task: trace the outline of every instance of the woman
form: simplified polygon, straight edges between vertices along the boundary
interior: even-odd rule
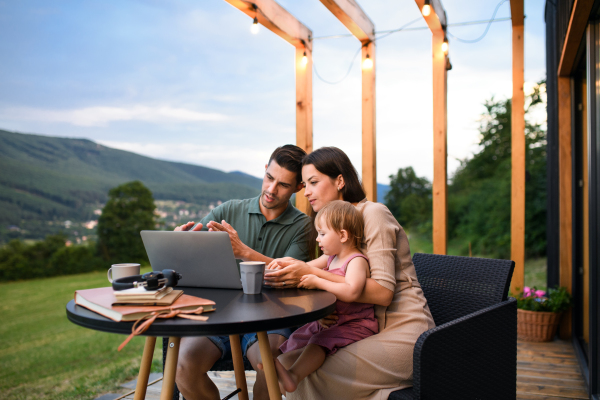
[[[336,147],[325,147],[314,151],[303,159],[302,177],[305,184],[305,193],[315,213],[332,200],[344,200],[353,204],[363,215],[365,222],[365,236],[361,250],[370,260],[371,275],[358,302],[375,304],[375,314],[378,321],[380,333],[345,347],[326,360],[322,367],[301,382],[296,392],[288,394],[287,399],[310,399],[325,398],[348,399],[387,399],[391,392],[412,386],[413,352],[416,341],[422,333],[435,326],[425,298],[419,285],[410,252],[407,236],[402,228],[384,205],[367,201],[355,169],[345,153]],[[272,286],[284,286],[297,285],[303,275],[314,274],[320,277],[326,272],[309,266],[301,261],[286,258],[274,260],[268,267],[275,271],[269,271],[265,278]],[[336,316],[331,316],[320,322],[329,325],[335,323]]]

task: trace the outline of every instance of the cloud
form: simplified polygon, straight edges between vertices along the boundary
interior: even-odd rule
[[[73,125],[87,127],[106,127],[110,122],[121,121],[137,121],[161,123],[178,123],[185,122],[218,121],[229,119],[225,115],[217,113],[203,113],[188,109],[168,106],[150,106],[137,105],[126,107],[118,107],[100,106],[66,110],[57,110],[21,107],[6,108],[0,111],[0,119],[7,120],[48,122],[65,122]]]
[[[252,148],[228,145],[200,144],[192,142],[176,142],[158,143],[114,141],[101,140],[97,142],[108,147],[132,152],[154,158],[198,165],[228,171],[241,171],[257,177],[262,177],[265,165],[268,161],[274,146],[259,146]]]

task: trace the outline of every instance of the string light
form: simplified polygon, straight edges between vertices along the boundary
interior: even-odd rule
[[[255,17],[253,21],[253,24],[251,25],[251,29],[250,29],[252,34],[257,34],[259,31],[258,19]]]
[[[307,55],[306,51],[304,51],[303,56],[301,60],[301,64],[303,67],[307,65],[308,61]]]
[[[363,60],[362,67],[363,70],[370,69],[373,67],[373,63],[372,58],[371,60],[368,54],[367,54],[365,59]]]
[[[426,17],[430,15],[431,11],[431,7],[430,0],[425,0],[424,5],[422,8],[422,15]]]
[[[448,40],[447,37],[444,37],[443,44],[442,42],[441,48],[444,53],[444,54],[448,54],[449,46]]]

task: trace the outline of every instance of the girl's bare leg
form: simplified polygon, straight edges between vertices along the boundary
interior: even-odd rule
[[[275,365],[280,385],[284,388],[286,392],[292,392],[296,390],[299,382],[311,373],[315,371],[324,363],[326,355],[325,349],[318,345],[312,344],[308,344],[291,367],[292,368],[287,369],[275,358]]]

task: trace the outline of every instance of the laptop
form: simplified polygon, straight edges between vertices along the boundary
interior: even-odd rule
[[[145,230],[140,233],[153,270],[158,271],[165,269],[172,269],[182,274],[182,278],[177,286],[212,288],[242,289],[239,271],[228,234],[224,232],[192,231],[155,231]]]

